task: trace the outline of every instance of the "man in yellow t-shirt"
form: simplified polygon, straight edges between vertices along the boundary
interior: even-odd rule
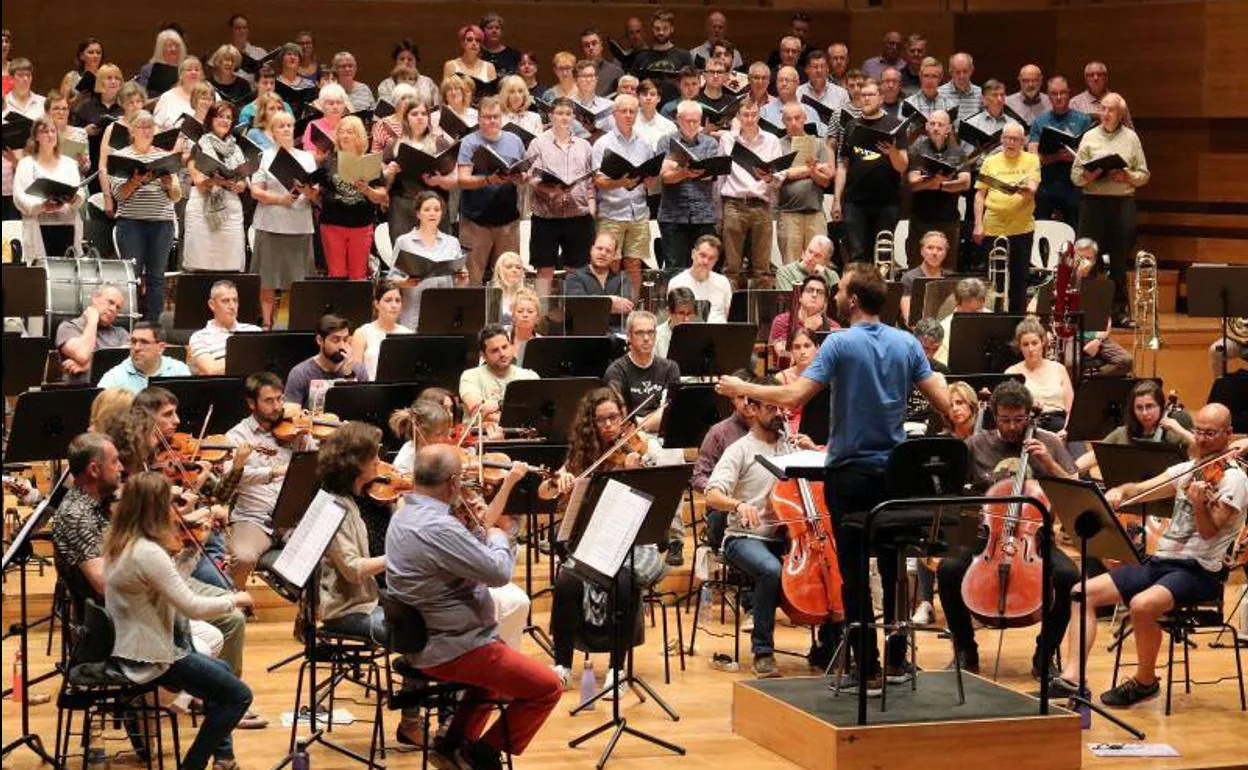
[[[1004,236],[1009,242],[1009,311],[1013,313],[1025,312],[1027,280],[1035,226],[1035,193],[1040,181],[1040,165],[1038,156],[1024,150],[1025,132],[1019,123],[1010,123],[1002,130],[1001,151],[990,156],[984,162],[977,180],[974,206],[975,224],[972,238],[984,252],[980,262],[987,262],[986,254],[998,237]]]

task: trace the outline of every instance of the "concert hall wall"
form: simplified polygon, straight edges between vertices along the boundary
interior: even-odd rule
[[[960,13],[935,11],[945,0],[895,0],[886,4],[906,9],[844,11],[845,3],[780,2],[769,8],[737,0],[715,4],[729,12],[729,37],[745,50],[761,55],[775,47],[795,6],[809,10],[818,42],[849,41],[853,62],[875,54],[885,30],[920,31],[927,36],[929,53],[943,58],[955,50],[969,50],[976,58],[976,82],[996,76],[1014,90],[1018,67],[1028,60],[1069,76],[1074,93],[1082,89],[1082,65],[1093,57],[1109,62],[1112,87],[1126,96],[1154,175],[1151,184],[1141,190],[1141,247],[1154,251],[1163,263],[1248,260],[1248,70],[1239,51],[1248,36],[1248,2],[1136,3]],[[322,62],[341,49],[356,54],[362,80],[374,85],[388,74],[390,46],[406,35],[421,45],[425,72],[439,78],[441,62],[456,54],[454,29],[493,8],[505,17],[507,43],[538,52],[543,82],[549,79],[550,56],[562,47],[576,52],[579,31],[588,24],[618,35],[629,15],[649,16],[655,5],[608,2],[422,2],[415,0],[273,0],[267,2],[174,3],[133,0],[39,2],[12,0],[4,5],[3,24],[15,33],[14,53],[35,61],[38,89],[50,88],[70,64],[75,42],[90,33],[104,40],[106,56],[131,73],[150,56],[157,23],[176,18],[187,29],[192,51],[205,53],[228,38],[225,18],[235,10],[249,14],[253,41],[271,46],[292,38],[298,29],[312,29]],[[706,5],[676,4],[677,42],[687,46],[700,42]],[[1007,5],[999,0],[968,0],[968,7]],[[867,3],[848,0],[854,9]]]

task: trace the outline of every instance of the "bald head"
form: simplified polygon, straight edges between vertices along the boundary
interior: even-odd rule
[[[1197,426],[1209,429],[1229,429],[1232,421],[1232,415],[1228,407],[1220,403],[1213,402],[1206,405],[1199,410],[1194,420]]]
[[[1020,70],[1018,78],[1020,90],[1027,98],[1034,98],[1039,92],[1041,88],[1043,80],[1043,75],[1040,67],[1034,64],[1026,64]]]
[[[457,477],[462,469],[458,453],[454,447],[446,444],[430,444],[420,448],[416,454],[413,475],[414,484],[420,492],[448,503],[453,495],[448,484],[451,479]]]

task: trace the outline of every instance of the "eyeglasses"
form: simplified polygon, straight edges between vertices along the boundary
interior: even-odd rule
[[[809,286],[803,289],[803,293],[807,294],[818,295],[826,295],[826,290],[820,287],[814,286]]]
[[[608,415],[595,417],[594,421],[596,425],[602,426],[619,423],[622,419],[622,415],[618,414]]]
[[[1192,432],[1195,437],[1200,438],[1209,439],[1216,438],[1224,433],[1226,429],[1218,429],[1214,430],[1210,429],[1205,429],[1195,428]]]
[[[652,329],[648,329],[644,330],[630,330],[630,336],[643,337],[652,337],[656,336],[656,330]]]

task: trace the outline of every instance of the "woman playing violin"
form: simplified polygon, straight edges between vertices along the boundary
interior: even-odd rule
[[[613,388],[603,387],[591,391],[582,398],[570,431],[568,457],[563,467],[539,486],[539,495],[547,500],[569,494],[578,474],[584,474],[595,466],[605,470],[640,467],[655,464],[659,446],[651,439],[644,439],[633,426],[625,426],[626,409],[622,398]],[[572,683],[573,640],[578,631],[594,647],[611,648],[610,619],[612,611],[609,592],[587,584],[569,571],[560,571],[553,590],[551,629],[555,651],[555,670],[566,690]],[[667,568],[656,546],[635,547],[633,569],[620,572],[620,590],[624,618],[634,618],[640,610],[640,591],[660,581]],[[630,634],[611,654],[611,667],[618,672],[623,668],[625,657],[633,642]],[[619,447],[615,447],[626,429],[633,433],[633,438]]]

